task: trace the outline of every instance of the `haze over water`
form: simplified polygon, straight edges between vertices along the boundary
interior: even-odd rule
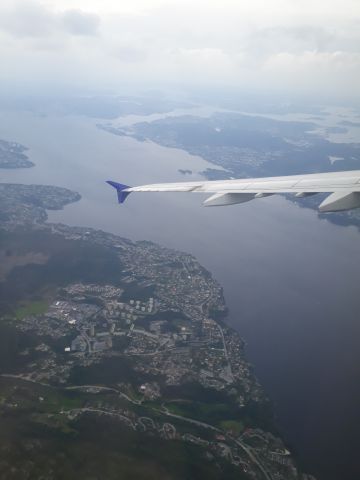
[[[224,208],[201,208],[203,196],[199,194],[132,194],[124,206],[117,205],[115,192],[104,181],[110,179],[131,185],[163,181],[196,180],[199,176],[182,176],[177,169],[189,169],[195,172],[214,167],[199,157],[192,156],[181,150],[165,148],[151,143],[113,135],[97,128],[96,121],[78,117],[41,117],[26,113],[2,113],[0,137],[19,142],[29,147],[28,155],[37,165],[30,169],[0,171],[1,182],[48,184],[62,186],[78,191],[83,200],[60,211],[48,213],[50,221],[103,229],[134,240],[149,240],[194,254],[222,285],[230,312],[229,321],[248,342],[247,355],[254,364],[257,375],[274,402],[280,426],[307,469],[321,480],[354,480],[360,476],[360,471],[350,471],[349,464],[356,468],[358,438],[360,387],[360,354],[359,350],[360,324],[357,313],[360,309],[360,234],[354,227],[340,227],[319,219],[315,211],[300,208],[280,197],[257,200],[243,205]]]

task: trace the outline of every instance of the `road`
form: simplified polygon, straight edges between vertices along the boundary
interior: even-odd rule
[[[225,436],[229,440],[235,443],[245,452],[250,459],[260,470],[263,474],[266,480],[273,480],[270,473],[266,471],[264,467],[253,452],[251,448],[247,446],[239,440],[227,434],[221,429],[210,424],[191,418],[171,413],[164,405],[162,409],[152,408],[153,411],[203,428],[208,429]],[[77,386],[65,387],[65,389],[70,390],[89,388],[97,389],[100,391],[112,391],[119,394],[123,398],[135,405],[140,405],[141,401],[132,399],[124,393],[114,388],[96,385],[79,385]],[[116,412],[97,408],[85,407],[87,408],[74,409],[62,413],[77,412],[88,412],[99,413],[107,415],[113,415],[118,417],[130,426],[135,429],[135,427],[131,421],[126,417]],[[15,378],[49,387],[50,385],[35,381],[21,376],[22,375],[1,374],[2,377],[9,378]]]
[[[231,441],[235,442],[248,456],[251,460],[260,470],[263,474],[266,480],[272,480],[270,473],[268,473],[252,451],[251,448],[243,444],[242,442],[227,434],[222,430],[210,424],[196,420],[191,418],[173,414],[165,407],[164,406],[162,410],[157,410],[157,411],[173,418],[176,418],[189,423],[212,430],[223,435]]]

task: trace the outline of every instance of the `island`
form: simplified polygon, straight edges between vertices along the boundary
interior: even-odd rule
[[[226,325],[226,307],[221,286],[191,255],[162,247],[146,240],[136,242],[98,230],[47,223],[46,208],[59,208],[80,198],[79,194],[57,187],[0,184],[0,191],[0,382],[0,414],[2,421],[0,440],[0,478],[57,478],[220,479],[312,480],[311,476],[303,474],[276,429],[271,405],[245,356],[244,343],[238,333]]]
[[[34,166],[34,162],[30,161],[26,154],[24,153],[28,148],[16,142],[11,142],[1,139],[0,140],[0,168],[6,168],[10,169],[17,168],[29,168]]]

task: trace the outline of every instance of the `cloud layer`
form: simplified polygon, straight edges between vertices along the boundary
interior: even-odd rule
[[[360,8],[357,1],[349,0],[327,2],[320,0],[315,2],[291,0],[255,0],[251,2],[199,0],[195,2],[184,0],[136,0],[120,2],[113,0],[72,0],[24,1],[2,0],[0,8],[0,57],[5,68],[0,71],[0,82],[18,82],[21,77],[31,83],[115,88],[125,83],[154,87],[158,84],[237,86],[245,89],[256,88],[266,92],[270,90],[316,94],[320,92],[338,96],[355,97],[360,94]]]

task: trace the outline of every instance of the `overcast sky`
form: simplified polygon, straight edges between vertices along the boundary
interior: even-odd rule
[[[238,86],[244,89],[259,89],[265,93],[270,90],[316,94],[320,92],[336,96],[358,97],[360,93],[360,0],[129,0],[0,0],[0,82],[24,88],[36,85],[90,87],[120,89],[122,83],[153,87],[166,84],[209,86]]]

